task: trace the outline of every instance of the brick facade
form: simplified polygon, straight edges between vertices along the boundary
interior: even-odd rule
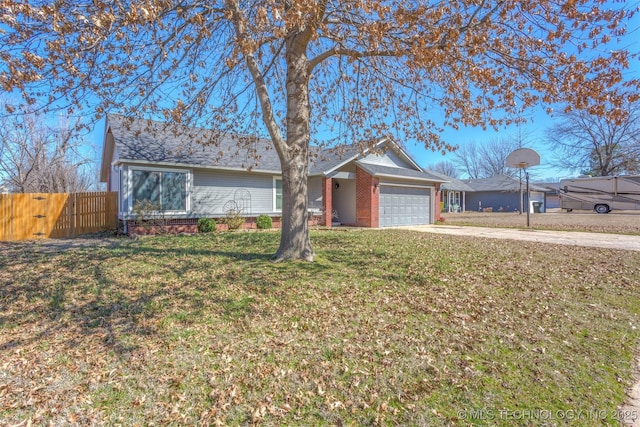
[[[125,221],[128,235],[149,235],[167,233],[167,234],[194,233],[198,232],[197,226],[198,218],[185,218],[183,219],[166,219],[163,225],[143,225],[133,220],[129,220]],[[246,217],[244,222],[240,228],[243,229],[257,229],[257,217]],[[321,225],[323,220],[321,216],[315,215],[310,215],[308,220],[309,226],[314,226]],[[214,218],[216,221],[216,231],[224,231],[228,230],[227,225],[223,223],[224,218]],[[281,228],[281,217],[272,217],[272,228],[277,229]]]
[[[328,227],[332,227],[332,214],[333,210],[332,203],[332,178],[324,177],[322,181],[322,198],[323,210],[321,219],[321,223]]]
[[[359,167],[356,167],[356,226],[361,227],[379,228],[379,180],[369,174]]]
[[[434,220],[438,222],[441,218],[441,199],[442,197],[441,186],[440,182],[435,185],[435,206],[434,213],[435,211],[435,216]]]
[[[188,218],[186,219],[170,219],[165,220],[163,225],[160,225],[161,221],[153,221],[153,223],[143,224],[136,221],[129,220],[125,221],[126,229],[126,233],[131,236],[134,235],[149,235],[165,233],[173,234],[186,233],[197,233],[197,219],[193,218]]]

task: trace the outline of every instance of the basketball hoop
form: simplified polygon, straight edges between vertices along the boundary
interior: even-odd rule
[[[508,167],[514,168],[518,168],[524,171],[526,179],[527,207],[526,206],[527,218],[527,227],[530,227],[530,206],[529,175],[526,169],[533,166],[538,166],[540,163],[540,155],[535,151],[528,148],[521,148],[515,150],[508,155],[505,162]],[[522,182],[520,185],[521,191],[520,200],[522,204]]]
[[[521,148],[515,150],[508,155],[506,159],[506,164],[508,167],[525,169],[529,167],[538,166],[540,163],[540,158],[539,154],[535,151],[531,149],[527,148]]]

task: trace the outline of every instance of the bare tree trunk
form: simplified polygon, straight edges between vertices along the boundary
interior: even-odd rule
[[[308,216],[308,193],[307,188],[310,133],[310,106],[308,89],[309,79],[308,60],[306,54],[306,45],[307,41],[304,36],[297,35],[290,38],[287,44],[287,77],[286,81],[287,97],[287,150],[278,150],[282,166],[283,185],[282,225],[280,246],[276,254],[276,259],[302,259],[313,262],[313,250],[309,239]]]
[[[286,99],[287,105],[286,128],[286,140],[282,136],[274,115],[270,97],[264,77],[253,52],[249,51],[244,54],[245,61],[254,81],[258,98],[260,102],[264,122],[273,142],[281,163],[283,192],[282,197],[282,225],[280,246],[275,256],[275,260],[298,259],[313,261],[314,256],[309,236],[308,217],[308,195],[307,188],[310,134],[310,117],[311,111],[309,95],[310,66],[307,54],[307,46],[314,30],[309,26],[291,30],[286,37],[285,61],[287,65],[286,78]],[[228,0],[227,5],[232,13],[231,17],[238,39],[248,40],[247,29],[238,0]]]
[[[275,256],[276,260],[293,259],[300,259],[312,261],[314,256],[309,237],[308,219],[307,176],[307,160],[306,149],[305,152],[291,158],[286,165],[283,161],[282,169],[283,175],[283,190],[282,223],[280,246]]]

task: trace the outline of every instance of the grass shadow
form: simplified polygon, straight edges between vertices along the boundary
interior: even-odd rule
[[[66,337],[65,347],[72,348],[89,337],[104,347],[123,357],[136,349],[134,336],[160,336],[159,321],[168,318],[188,323],[188,318],[206,309],[232,320],[260,313],[255,310],[250,292],[266,293],[285,282],[280,278],[310,277],[319,274],[328,267],[320,263],[292,262],[278,263],[272,262],[277,240],[274,233],[227,233],[216,236],[167,236],[144,238],[137,240],[120,240],[110,245],[67,247],[61,251],[55,243],[45,250],[34,250],[33,244],[16,245],[0,254],[0,264],[3,272],[0,276],[0,328],[14,331],[31,322],[40,321],[42,328],[36,333],[21,332],[13,335],[20,338],[0,342],[0,350],[32,345],[52,335],[60,334]],[[123,264],[129,265],[123,272]]]

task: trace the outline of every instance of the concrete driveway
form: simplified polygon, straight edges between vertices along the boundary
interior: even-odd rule
[[[500,239],[522,240],[527,241],[557,244],[592,247],[640,251],[640,236],[632,235],[579,232],[563,231],[538,230],[516,229],[464,226],[429,225],[422,226],[410,226],[397,228],[430,233],[482,237]]]

